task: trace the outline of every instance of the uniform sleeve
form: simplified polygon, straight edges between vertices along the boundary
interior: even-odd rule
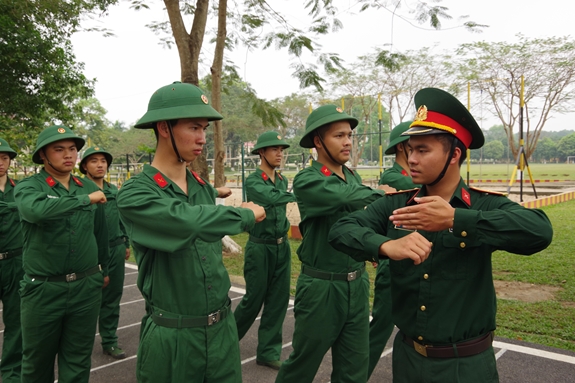
[[[391,210],[386,208],[385,199],[381,199],[369,205],[365,209],[354,212],[349,215],[338,220],[332,227],[329,233],[328,240],[331,246],[340,251],[347,254],[357,261],[369,261],[373,262],[379,260],[379,249],[382,244],[390,240],[386,235],[388,218],[391,214]]]
[[[482,210],[456,209],[454,219],[453,230],[454,236],[465,237],[470,240],[476,240],[489,245],[495,250],[502,250],[512,253],[524,255],[531,255],[544,249],[551,243],[553,235],[552,225],[544,212],[538,209],[528,209],[502,196],[493,196],[489,207]]]
[[[126,228],[131,241],[156,250],[167,252],[173,252],[190,247],[197,238],[207,242],[216,242],[226,235],[233,235],[252,229],[255,223],[255,218],[252,210],[222,205],[192,205],[156,192],[150,187],[146,185],[125,184],[120,191],[118,197],[118,206],[121,218]]]
[[[384,172],[379,182],[379,185],[387,185],[399,191],[402,190],[408,190],[412,189],[416,187],[413,183],[411,177],[405,176],[400,173],[396,172]]]
[[[267,183],[258,175],[254,177],[248,177],[245,184],[248,201],[251,201],[264,207],[264,208],[273,206],[284,205],[290,202],[296,202],[295,195],[286,191],[282,191]]]
[[[71,212],[76,209],[90,205],[90,198],[86,194],[74,196],[63,196],[52,198],[49,197],[47,192],[44,191],[39,187],[35,185],[33,180],[28,181],[24,180],[17,184],[15,190],[15,201],[22,219],[31,223],[36,223],[56,218]]]
[[[0,201],[0,216],[4,215],[11,214],[16,210],[17,210],[17,207],[15,202],[10,202]]]
[[[99,263],[102,267],[103,273],[104,276],[108,276],[108,269],[110,254],[109,250],[108,231],[107,223],[106,219],[105,208],[103,204],[98,204],[95,211],[94,222],[94,234],[96,238],[96,242],[98,247],[98,257]]]
[[[294,178],[294,193],[299,201],[305,201],[305,207],[306,217],[310,218],[334,214],[334,213],[342,208],[346,208],[349,210],[356,210],[361,209],[384,195],[383,191],[365,186],[360,183],[347,183],[343,182],[335,176],[325,176],[318,172],[312,171],[306,172],[301,172]]]

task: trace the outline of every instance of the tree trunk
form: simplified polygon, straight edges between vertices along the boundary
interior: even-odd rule
[[[212,80],[212,102],[215,109],[220,113],[222,108],[221,101],[221,80],[223,65],[223,60],[226,36],[227,32],[226,27],[227,5],[227,0],[220,0],[218,8],[218,27],[216,40],[216,44],[213,63],[211,68]],[[225,169],[224,163],[225,157],[225,150],[224,146],[222,121],[215,121],[214,126],[214,172],[215,176],[214,183],[215,187],[225,186],[225,177],[224,173]]]

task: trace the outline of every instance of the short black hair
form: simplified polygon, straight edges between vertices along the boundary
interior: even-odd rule
[[[442,143],[445,152],[450,153],[452,144],[455,143],[456,147],[461,150],[461,155],[459,161],[459,166],[462,165],[466,158],[466,151],[467,149],[463,143],[459,139],[454,136],[450,134],[437,134],[433,136],[435,136],[438,141]]]
[[[159,121],[157,122],[155,122],[153,126],[153,130],[157,141],[159,140],[159,134],[157,129],[157,125]],[[173,127],[174,126],[179,122],[179,119],[173,119],[171,120],[166,120],[169,126]]]

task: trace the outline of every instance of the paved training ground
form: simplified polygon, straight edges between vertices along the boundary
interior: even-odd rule
[[[575,353],[506,339],[496,338],[494,344],[501,383],[569,383],[574,381],[575,369]],[[92,369],[90,383],[135,383],[136,356],[141,318],[144,312],[144,301],[136,286],[137,272],[135,265],[127,264],[118,333],[119,344],[127,353],[127,359],[118,361],[102,354],[99,335],[96,336],[92,358]],[[256,365],[255,359],[258,319],[252,328],[240,343],[244,383],[273,383],[277,374],[274,370]],[[369,382],[391,382],[391,341],[390,341]],[[291,351],[291,341],[294,325],[293,300],[289,306],[284,325],[284,349],[281,360],[286,359]],[[313,382],[330,382],[331,360],[329,353],[325,358]],[[230,292],[234,309],[245,292],[242,286],[233,286]],[[3,332],[3,323],[0,329]]]

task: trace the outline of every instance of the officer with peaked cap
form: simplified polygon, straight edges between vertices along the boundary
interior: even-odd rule
[[[379,259],[376,273],[372,314],[369,336],[370,352],[368,375],[368,380],[373,372],[390,337],[394,327],[391,310],[391,279],[388,259]],[[410,136],[401,136],[408,129],[413,121],[405,121],[393,128],[390,135],[390,142],[384,153],[388,155],[395,154],[395,159],[392,167],[384,171],[381,176],[378,188],[385,190],[388,194],[397,191],[414,189],[418,186],[413,183],[409,171],[407,142]]]
[[[2,313],[4,326],[2,350],[0,366],[0,373],[3,383],[17,383],[21,382],[22,344],[20,317],[20,297],[18,293],[19,283],[23,276],[22,263],[22,237],[20,219],[14,199],[14,189],[16,185],[16,181],[9,177],[8,172],[11,162],[17,154],[4,139],[0,138],[0,215],[2,223],[0,227],[0,298],[2,302]]]
[[[295,201],[295,196],[287,190],[288,180],[274,169],[281,165],[283,150],[290,147],[277,132],[269,131],[260,135],[251,153],[260,156],[261,162],[259,169],[249,175],[245,182],[247,200],[262,206],[266,209],[266,219],[256,225],[250,231],[244,254],[244,274],[246,285],[246,293],[240,302],[234,313],[238,329],[238,334],[240,341],[254,322],[263,306],[258,333],[258,343],[256,359],[257,364],[279,370],[281,365],[280,358],[282,347],[282,328],[289,301],[291,269],[291,251],[287,236],[290,225],[286,215],[286,204]]]
[[[130,257],[130,244],[124,228],[120,221],[116,200],[118,188],[105,180],[109,168],[112,163],[113,158],[111,154],[99,147],[89,147],[83,154],[79,167],[80,172],[84,174],[91,180],[103,191],[107,201],[105,208],[108,230],[110,257],[108,264],[108,274],[110,278],[110,283],[103,291],[98,324],[98,328],[101,339],[103,353],[117,359],[124,359],[126,354],[118,345],[118,338],[116,333],[119,321],[120,309],[120,301],[122,296],[125,271],[125,261]]]
[[[492,342],[496,312],[496,300],[491,271],[491,254],[497,250],[526,255],[543,250],[550,244],[554,232],[544,211],[525,208],[498,193],[488,192],[468,187],[460,177],[460,168],[467,148],[480,148],[484,141],[481,130],[467,109],[452,95],[439,89],[425,88],[415,94],[417,115],[409,130],[404,133],[408,137],[409,165],[413,182],[423,184],[422,188],[390,195],[368,206],[366,210],[349,215],[335,224],[330,233],[330,244],[357,260],[375,260],[389,257],[392,280],[392,313],[394,322],[399,329],[393,345],[393,379],[394,383],[419,381],[450,383],[499,382]]]
[[[23,259],[24,276],[20,287],[23,352],[22,382],[54,382],[54,360],[58,355],[58,382],[89,382],[92,349],[103,288],[108,284],[107,265],[109,256],[107,231],[104,207],[106,197],[93,182],[87,179],[79,179],[71,174],[76,164],[79,149],[84,145],[84,140],[67,127],[61,125],[48,127],[39,134],[32,159],[35,163],[44,165],[40,172],[19,182],[15,191],[15,200],[22,219],[22,228],[24,236]]]
[[[300,230],[304,239],[297,252],[303,266],[297,282],[294,312],[295,316],[295,328],[293,338],[293,352],[280,368],[276,382],[312,382],[325,355],[331,349],[333,370],[332,381],[356,383],[366,382],[368,363],[369,283],[364,261],[357,261],[331,247],[326,240],[332,223],[354,211],[360,210],[383,195],[383,191],[363,186],[360,175],[343,165],[349,160],[352,147],[351,133],[359,121],[334,105],[325,105],[316,109],[308,116],[305,133],[299,144],[305,148],[315,147],[318,154],[317,161],[313,161],[311,166],[299,172],[294,179],[294,189],[301,217]]]
[[[158,89],[152,96],[148,105],[148,110],[134,127],[142,129],[154,129],[157,139],[156,153],[152,164],[144,166],[143,172],[128,180],[119,191],[117,201],[121,219],[130,238],[139,270],[138,286],[146,302],[147,312],[143,319],[136,371],[138,382],[241,382],[241,369],[237,330],[228,295],[230,280],[222,261],[221,237],[251,230],[255,223],[265,219],[265,209],[253,203],[243,203],[240,208],[215,204],[215,198],[229,194],[228,188],[217,190],[195,173],[188,170],[185,163],[195,160],[201,153],[206,142],[205,133],[210,121],[223,119],[221,115],[209,105],[208,99],[200,88],[190,84],[176,82]]]

